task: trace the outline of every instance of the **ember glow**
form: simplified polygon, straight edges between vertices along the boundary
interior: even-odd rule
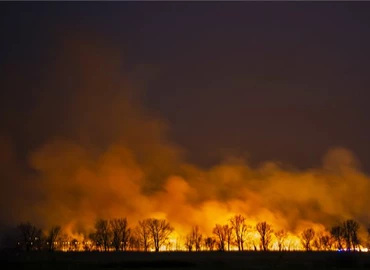
[[[365,240],[367,236],[366,227],[369,221],[368,211],[370,184],[370,177],[362,172],[354,153],[340,146],[327,150],[319,167],[306,170],[290,169],[277,162],[267,161],[257,166],[251,166],[248,161],[238,157],[225,156],[225,161],[208,168],[202,168],[185,160],[181,147],[171,142],[167,135],[168,126],[162,118],[153,116],[134,96],[136,85],[128,78],[123,79],[117,75],[120,67],[119,57],[98,40],[68,37],[60,58],[56,59],[57,65],[52,80],[47,82],[48,86],[62,85],[71,87],[68,94],[73,101],[59,109],[70,117],[60,124],[63,130],[55,136],[46,137],[28,156],[27,163],[30,170],[22,170],[14,154],[12,142],[5,135],[0,142],[5,150],[0,153],[3,175],[15,183],[21,178],[27,179],[27,183],[21,186],[2,184],[3,195],[1,205],[5,218],[13,225],[27,220],[45,230],[56,225],[61,226],[63,235],[67,236],[63,242],[63,250],[68,250],[72,239],[91,245],[86,238],[93,230],[97,219],[127,218],[129,227],[133,228],[144,218],[166,219],[174,229],[165,245],[161,246],[160,250],[186,250],[185,239],[195,225],[204,238],[215,237],[213,230],[216,224],[227,225],[236,214],[245,217],[246,232],[244,250],[260,250],[260,235],[256,230],[257,222],[266,222],[273,227],[269,249],[279,250],[275,232],[285,229],[286,235],[282,245],[284,250],[303,250],[301,233],[310,227],[317,233],[328,234],[331,227],[349,219],[356,220],[360,225],[359,237]],[[49,113],[55,113],[55,109],[48,102],[47,91],[40,105],[30,119],[30,125],[41,130]],[[73,80],[79,83],[70,86],[59,70],[73,70]],[[235,251],[238,247],[233,243],[230,249]],[[13,205],[12,209],[6,208],[9,203]],[[359,246],[364,252],[366,247]],[[103,147],[99,143],[104,140]]]

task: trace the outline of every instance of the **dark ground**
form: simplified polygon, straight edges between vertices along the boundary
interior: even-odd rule
[[[61,269],[65,270],[84,269],[186,269],[190,270],[193,269],[370,269],[370,253],[309,252],[201,252],[194,253],[182,252],[141,253],[139,252],[110,252],[106,253],[102,252],[56,252],[52,253],[46,252],[23,252],[19,253],[2,251],[0,257],[0,269]]]

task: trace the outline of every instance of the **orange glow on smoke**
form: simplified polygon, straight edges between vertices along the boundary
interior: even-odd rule
[[[34,172],[30,175],[20,170],[9,142],[0,137],[0,146],[7,151],[0,152],[0,158],[4,179],[26,179],[23,184],[3,186],[3,202],[12,201],[11,214],[7,203],[1,204],[6,217],[13,222],[29,221],[38,225],[46,230],[55,225],[61,225],[67,243],[74,239],[81,243],[85,242],[97,219],[127,218],[130,227],[134,228],[140,220],[152,217],[166,219],[175,229],[169,240],[169,249],[184,249],[185,237],[196,225],[204,237],[214,237],[212,231],[216,224],[225,225],[235,214],[245,216],[248,230],[245,248],[251,250],[260,248],[259,236],[255,229],[256,223],[266,221],[275,231],[283,229],[289,234],[284,242],[285,249],[302,250],[300,235],[306,228],[312,228],[319,233],[346,219],[355,219],[364,229],[368,224],[368,217],[363,214],[370,204],[370,177],[359,169],[356,157],[348,150],[340,147],[329,150],[324,156],[319,167],[306,170],[290,169],[278,163],[268,161],[253,167],[245,160],[226,156],[225,161],[208,168],[201,168],[184,160],[183,150],[168,139],[166,122],[150,113],[136,98],[136,86],[126,78],[122,78],[119,49],[106,45],[104,39],[82,37],[79,32],[76,36],[61,36],[61,51],[56,60],[57,64],[50,85],[57,83],[76,82],[72,87],[71,101],[63,110],[71,119],[70,136],[51,137],[42,142],[28,157],[29,168]],[[47,115],[53,112],[46,96],[38,114]],[[66,69],[72,78],[58,78]],[[277,249],[276,239],[272,236],[271,249]],[[360,231],[361,240],[366,237],[366,232]]]

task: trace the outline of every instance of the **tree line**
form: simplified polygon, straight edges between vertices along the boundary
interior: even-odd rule
[[[141,251],[145,252],[167,250],[208,251],[254,250],[267,251],[271,250],[286,251],[297,249],[324,251],[339,250],[354,251],[369,245],[370,233],[370,227],[368,231],[368,239],[360,239],[358,234],[360,226],[356,221],[349,219],[324,231],[316,231],[312,228],[304,229],[299,236],[300,247],[292,247],[290,242],[291,236],[286,230],[274,230],[272,225],[266,222],[259,222],[253,226],[247,223],[246,218],[241,215],[235,215],[225,224],[216,224],[212,231],[212,235],[203,235],[198,226],[193,226],[189,232],[179,241],[172,243],[170,237],[174,230],[170,223],[164,219],[149,218],[140,220],[135,227],[130,227],[127,218],[99,219],[95,222],[93,232],[84,236],[81,241],[62,233],[61,226],[54,226],[45,232],[29,222],[21,223],[17,226],[18,236],[14,247],[14,241],[7,245],[25,251],[37,251],[44,250],[53,251],[57,250],[70,251]]]

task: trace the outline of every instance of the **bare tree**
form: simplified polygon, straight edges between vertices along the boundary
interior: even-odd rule
[[[233,239],[233,231],[232,227],[228,226],[230,225],[227,225],[227,224],[223,226],[224,233],[225,235],[225,239],[227,246],[227,250],[230,251],[230,249]]]
[[[254,251],[257,251],[258,250],[256,245],[254,240],[253,242],[253,247]]]
[[[154,245],[155,251],[158,252],[161,247],[165,242],[173,231],[173,227],[171,227],[169,223],[164,219],[160,219],[151,218],[147,219],[147,224],[149,229],[150,235]]]
[[[208,237],[204,239],[204,244],[206,248],[210,251],[213,251],[216,244],[216,240],[212,237]]]
[[[187,234],[185,240],[185,245],[186,249],[190,252],[193,251],[194,244],[194,240],[191,232]]]
[[[102,247],[103,247],[104,251],[108,251],[111,239],[112,234],[111,229],[109,225],[109,221],[104,219],[98,219],[95,224],[95,240],[98,246],[100,243]]]
[[[338,225],[331,228],[330,233],[332,237],[335,241],[336,243],[337,249],[342,250],[343,248],[342,242],[343,236],[343,229],[342,227]]]
[[[95,250],[99,250],[100,252],[102,245],[102,241],[101,243],[96,233],[90,233],[88,236],[88,242],[87,240],[85,247],[84,245],[84,249]]]
[[[117,251],[121,249],[124,251],[127,249],[129,238],[131,233],[131,229],[128,226],[127,218],[116,218],[118,219],[114,219],[110,220],[110,225],[112,232],[113,237],[112,240],[113,245],[116,250]]]
[[[306,251],[308,251],[312,250],[312,243],[314,239],[315,235],[315,233],[313,229],[311,228],[307,228],[309,229],[304,230],[301,235],[302,238],[301,239],[303,245]]]
[[[271,225],[266,222],[260,222],[256,224],[256,229],[260,235],[260,242],[261,248],[265,251],[267,251],[269,248],[270,243],[272,238],[273,230]]]
[[[358,232],[359,226],[359,225],[356,221],[349,219],[351,220],[347,220],[342,224],[343,236],[344,239],[346,244],[347,250],[351,250],[351,247],[354,251],[359,244]]]
[[[41,229],[36,228],[36,227],[29,222],[25,222],[27,223],[20,223],[17,227],[20,232],[21,233],[26,251],[29,251],[33,249],[34,245],[34,241],[40,240],[42,233]]]
[[[314,246],[316,250],[321,251],[324,249],[323,240],[323,236],[322,232],[319,232],[315,235],[317,235],[313,242],[313,248]]]
[[[139,221],[138,225],[135,230],[135,234],[137,238],[138,242],[145,252],[149,251],[150,248],[152,244],[151,239],[149,224],[147,219]]]
[[[193,225],[192,230],[186,237],[185,241],[185,245],[188,250],[188,251],[192,251],[194,246],[196,251],[200,251],[202,242],[202,235],[199,230],[199,228],[198,226],[194,226]]]
[[[282,229],[283,230],[280,230],[275,232],[275,236],[277,240],[278,248],[279,251],[282,251],[283,249],[284,243],[287,237],[287,233],[286,231]]]
[[[230,221],[233,229],[234,229],[236,241],[238,248],[239,252],[240,251],[244,250],[244,244],[246,235],[248,228],[247,224],[245,222],[245,217],[244,217],[241,215],[235,215]]]
[[[326,232],[319,232],[317,235],[316,239],[314,241],[313,245],[317,250],[322,251],[320,250],[330,251],[332,248],[333,242],[333,238]]]
[[[195,249],[196,251],[200,251],[201,250],[202,240],[203,237],[200,231],[198,226],[194,226],[192,230],[193,237],[195,245]]]
[[[127,250],[135,251],[139,251],[141,248],[141,244],[138,235],[137,231],[138,229],[136,226],[136,228],[132,230],[128,241]]]
[[[333,238],[329,235],[323,235],[321,239],[322,245],[324,250],[328,251],[332,250],[333,245],[334,241],[333,243]]]
[[[60,226],[52,226],[47,235],[47,240],[48,250],[50,251],[54,251],[56,247],[56,243],[60,232],[61,228]]]
[[[220,251],[224,251],[225,249],[225,244],[226,238],[225,231],[222,225],[216,224],[216,225],[213,230],[213,235],[214,233],[217,237],[218,241],[218,246]]]

